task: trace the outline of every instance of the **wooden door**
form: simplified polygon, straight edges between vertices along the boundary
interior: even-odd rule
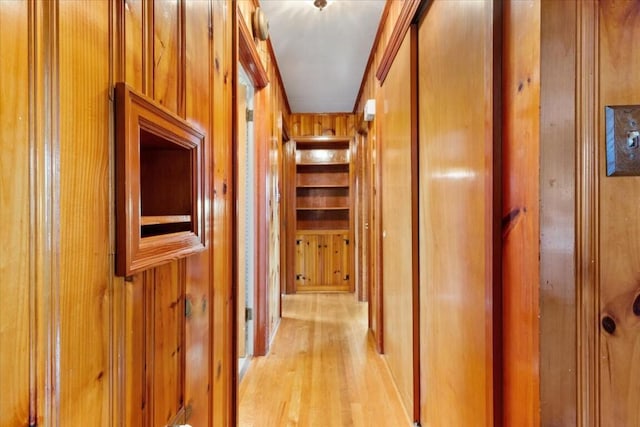
[[[349,245],[350,243],[348,234],[337,234],[333,236],[333,258],[334,268],[333,283],[337,286],[342,286],[350,280],[352,280],[350,272],[351,265],[349,257]]]
[[[308,233],[298,233],[295,244],[296,249],[295,260],[295,274],[296,292],[346,292],[350,290],[350,275],[351,255],[348,234],[338,234],[331,232],[323,233],[310,232]]]
[[[500,95],[494,91],[493,45],[494,2],[454,2],[446,0],[434,0],[418,26],[419,126],[420,151],[419,155],[420,315],[420,346],[421,420],[423,425],[438,426],[494,426],[494,280],[495,221],[494,187],[497,174],[494,165],[494,100]]]
[[[319,237],[318,254],[318,258],[321,270],[321,275],[319,278],[319,283],[331,286],[335,284],[336,280],[335,275],[336,269],[334,257],[335,252],[334,249],[334,242],[333,235],[323,235]]]
[[[383,324],[385,358],[394,377],[407,412],[413,416],[415,411],[415,383],[417,375],[414,364],[414,333],[417,327],[414,309],[417,281],[413,274],[418,254],[413,245],[416,235],[414,226],[415,216],[413,200],[414,196],[414,145],[415,137],[413,133],[412,112],[415,100],[413,79],[415,75],[413,50],[417,41],[410,30],[405,36],[381,89],[384,108],[379,117],[383,122],[380,134],[380,164],[381,176],[380,195],[382,208],[380,216],[382,231],[380,251],[382,255],[381,296],[384,309]]]
[[[304,290],[314,286],[318,283],[320,270],[318,267],[318,260],[320,251],[319,244],[320,246],[319,235],[309,234],[298,234],[296,237],[295,274],[296,292]]]

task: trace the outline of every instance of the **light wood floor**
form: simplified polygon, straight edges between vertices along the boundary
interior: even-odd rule
[[[356,302],[353,294],[309,294],[286,296],[283,300],[283,318],[268,356],[254,358],[240,385],[239,392],[239,427],[272,427],[285,426],[326,427],[357,426],[398,427],[411,425],[385,362],[376,352],[367,332],[367,305]]]

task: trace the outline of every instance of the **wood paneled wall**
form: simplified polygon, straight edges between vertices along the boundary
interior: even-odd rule
[[[386,125],[380,122],[379,116],[374,119],[363,126],[362,132],[367,135],[364,149],[365,167],[368,171],[365,192],[369,196],[364,202],[368,204],[367,211],[368,227],[363,238],[367,240],[368,255],[367,272],[367,283],[369,299],[369,313],[370,330],[379,352],[384,352],[384,330],[381,276],[381,248],[382,226],[381,222],[380,173],[379,162],[381,158],[379,142],[379,131]],[[359,118],[364,109],[364,105],[368,99],[375,99],[377,112],[382,111],[383,101],[380,92],[380,83],[376,77],[376,72],[382,60],[384,52],[390,40],[394,28],[401,13],[404,2],[389,1],[386,5],[366,70],[354,110]],[[356,129],[360,130],[360,123],[356,123]]]
[[[304,137],[315,136],[346,136],[353,137],[356,133],[356,115],[349,113],[295,113],[290,115],[289,120],[289,127],[292,136]]]
[[[1,301],[10,308],[2,311],[0,369],[3,385],[0,413],[0,425],[163,425],[181,412],[190,414],[189,423],[200,426],[233,424],[232,342],[231,241],[233,198],[227,189],[232,187],[231,123],[232,37],[231,1],[199,1],[127,0],[127,1],[3,2],[0,12],[3,34],[0,45],[10,55],[2,63],[2,151],[2,215],[3,232]],[[114,82],[123,81],[194,124],[205,133],[206,193],[205,201],[207,251],[144,272],[126,280],[114,275],[114,147],[112,123]]]
[[[598,362],[597,395],[600,399],[595,409],[601,426],[625,426],[640,425],[640,249],[640,219],[634,213],[638,208],[640,177],[606,177],[605,133],[604,108],[608,105],[640,105],[640,80],[634,76],[640,64],[640,2],[632,2],[607,0],[598,2],[598,23],[593,30],[598,37],[596,46],[589,46],[593,52],[598,52],[596,74],[599,83],[592,120],[597,126],[594,143],[597,148],[597,177],[599,193],[594,194],[597,198],[595,217],[599,223],[594,241],[598,246],[597,276],[593,289],[598,312],[592,321],[605,325],[608,319],[616,328],[602,326],[595,337],[597,356],[591,359]]]
[[[35,113],[33,96],[36,88],[36,78],[42,78],[34,64],[29,64],[30,45],[36,34],[29,31],[29,4],[20,0],[3,3],[0,13],[0,25],[9,37],[3,34],[0,38],[0,48],[4,52],[0,67],[0,91],[4,94],[0,99],[0,137],[2,152],[0,156],[0,231],[4,242],[0,247],[0,301],[3,307],[0,311],[0,374],[4,392],[0,402],[0,426],[29,425],[38,410],[31,407],[30,390],[44,373],[41,368],[44,364],[47,347],[43,347],[37,352],[34,339],[31,335],[31,322],[36,319],[35,292],[43,293],[35,284],[35,257],[47,254],[43,247],[38,251],[37,240],[42,239],[43,227],[36,228],[32,220],[37,215],[36,207],[43,209],[37,193],[32,188],[31,178],[44,177],[45,169],[32,170],[31,163],[44,158],[44,149],[36,150],[36,145],[45,146],[41,127],[36,135],[35,123],[30,120],[30,111]],[[44,82],[40,82],[37,87],[42,88]],[[41,181],[38,186],[44,187]],[[39,152],[40,156],[33,158]]]
[[[256,225],[257,239],[256,268],[257,272],[255,314],[256,332],[254,352],[257,356],[266,354],[280,319],[281,269],[281,231],[287,232],[287,228],[281,228],[282,206],[280,202],[283,189],[282,179],[284,163],[283,156],[283,135],[285,124],[289,118],[290,111],[275,58],[269,40],[263,42],[255,38],[249,41],[267,75],[268,84],[263,87],[256,87],[254,98],[254,118],[256,161],[256,194],[255,207],[258,219]],[[238,12],[237,19],[243,19],[249,31],[253,31],[252,20],[255,9],[258,5],[255,0],[241,0],[236,3]]]
[[[235,327],[232,261],[233,218],[235,209],[235,197],[230,190],[233,186],[233,104],[232,100],[234,76],[233,29],[233,2],[225,0],[214,0],[212,6],[213,44],[210,73],[212,80],[212,96],[209,102],[213,105],[212,130],[214,143],[212,155],[213,159],[211,173],[213,181],[212,203],[210,207],[212,234],[213,293],[212,308],[213,313],[212,336],[213,354],[211,358],[213,405],[213,425],[235,425],[235,392],[234,375],[237,363],[233,356],[233,331]]]
[[[495,355],[494,346],[494,313],[499,300],[494,300],[495,268],[495,211],[494,186],[496,175],[494,156],[500,155],[495,143],[495,125],[501,118],[494,116],[494,104],[500,95],[494,86],[494,61],[493,3],[466,3],[462,6],[445,0],[434,2],[419,25],[419,73],[420,209],[421,417],[425,425],[495,425],[494,400],[496,392],[493,381]]]
[[[62,2],[56,6],[59,19],[57,28],[52,28],[49,36],[58,40],[58,59],[50,66],[58,68],[59,103],[58,123],[60,182],[58,203],[60,211],[59,300],[60,343],[59,352],[59,420],[62,425],[105,424],[109,421],[109,380],[112,367],[110,363],[111,305],[109,294],[112,286],[121,286],[124,281],[113,277],[113,250],[110,246],[111,210],[110,196],[112,185],[110,170],[110,154],[112,146],[109,125],[111,105],[109,101],[111,63],[108,55],[95,52],[110,52],[109,20],[110,7],[107,2],[98,3],[89,9],[81,2]]]
[[[499,116],[494,117],[501,133],[501,215],[503,219],[500,311],[495,311],[500,342],[484,342],[498,352],[498,368],[504,367],[502,378],[486,370],[486,363],[475,363],[466,357],[457,369],[465,369],[464,383],[436,377],[446,363],[435,363],[433,356],[441,357],[469,339],[447,339],[446,344],[423,347],[421,356],[437,366],[436,374],[427,376],[437,383],[420,389],[427,401],[437,394],[438,401],[423,408],[421,417],[434,423],[457,424],[460,420],[446,418],[473,416],[473,425],[484,411],[486,425],[501,418],[504,425],[635,425],[640,421],[637,373],[640,358],[638,351],[637,219],[630,214],[636,201],[636,177],[606,178],[604,164],[604,105],[635,104],[640,94],[637,80],[632,77],[640,57],[637,42],[640,15],[637,1],[567,2],[537,1],[504,2],[503,14],[489,17],[487,23],[502,34],[492,46],[502,48]],[[456,170],[467,151],[451,156],[457,163],[447,169],[444,151],[428,152],[428,143],[420,137],[420,154],[426,156],[419,168],[428,168],[429,180],[420,180],[421,189],[434,204],[429,230],[447,229],[443,239],[436,239],[436,232],[420,239],[452,245],[452,230],[432,219],[447,206],[440,203],[436,189],[445,179],[437,174]],[[379,104],[381,90],[371,71],[380,63],[380,52],[390,40],[390,28],[398,17],[402,2],[392,2],[355,110],[361,111],[366,99],[376,98]],[[430,321],[421,328],[421,340],[431,339],[440,329],[433,322],[449,319],[445,326],[459,332],[475,322],[463,322],[465,316],[471,315],[471,307],[452,309],[448,311],[421,310]],[[377,160],[383,165],[387,158],[380,158],[385,142],[375,140],[391,125],[377,116],[367,135],[373,171],[372,190],[377,184]],[[458,32],[454,23],[445,26],[441,15],[430,26],[434,42],[425,58],[434,58],[446,48],[437,34],[447,34],[446,46],[452,45]],[[478,404],[477,411],[446,410],[443,399],[462,393],[479,377],[474,387],[481,399],[452,399],[451,402],[467,401],[466,408]],[[421,103],[420,114],[447,114],[443,105],[450,102],[458,85],[447,92],[446,99]],[[447,72],[445,82],[458,70],[469,67],[469,61],[477,56],[464,54],[465,67],[454,66],[446,56],[430,64]],[[420,266],[430,276],[447,267],[445,262],[430,264],[422,257]],[[447,297],[447,302],[465,299],[452,297],[455,287],[448,286],[437,294]],[[375,335],[387,336],[375,316],[370,321]],[[379,303],[376,299],[376,276],[371,277],[373,313]],[[434,2],[426,9],[426,18],[448,2]],[[466,296],[482,278],[464,280]],[[468,52],[468,40],[480,40],[481,37],[467,37],[457,52]],[[437,141],[455,136],[450,129],[437,134]],[[466,233],[461,250],[467,250],[473,232]],[[445,126],[444,119],[429,121],[429,126]],[[435,78],[433,71],[419,73],[426,80]],[[462,20],[460,10],[456,10],[456,24]],[[491,392],[500,400],[489,404]],[[372,215],[381,208],[374,200]]]
[[[539,210],[540,178],[540,0],[513,0],[504,2],[502,36],[503,42],[501,60],[502,137],[501,170],[502,265],[496,267],[502,271],[501,300],[493,302],[502,306],[501,317],[495,320],[501,331],[502,371],[500,396],[502,412],[495,417],[502,417],[502,426],[540,426],[539,411],[539,294],[540,272],[539,257],[540,215]],[[499,119],[495,119],[495,124],[500,125]]]
[[[411,76],[416,74],[412,69],[416,67],[412,54],[417,40],[407,33],[380,92],[381,105],[385,105],[384,110],[379,112],[380,158],[379,164],[381,176],[380,194],[382,208],[380,213],[382,230],[382,298],[385,310],[383,320],[385,355],[408,414],[412,414],[414,405],[414,377],[419,374],[413,369],[414,351],[413,333],[415,328],[414,321],[413,302],[417,295],[414,289],[413,262],[417,262],[417,253],[413,245],[415,212],[413,203],[414,177],[413,162],[415,153],[412,117],[412,110],[416,95]]]
[[[576,1],[566,1],[542,0],[541,5],[541,39],[540,62],[541,93],[540,108],[540,327],[540,425],[545,426],[577,425],[576,408],[577,401],[576,318],[576,162],[576,29]]]

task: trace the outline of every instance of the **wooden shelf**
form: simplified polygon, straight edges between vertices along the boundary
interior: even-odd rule
[[[296,209],[299,211],[323,211],[321,210],[328,211],[347,211],[351,208],[347,207],[297,207]]]
[[[352,283],[350,273],[352,268],[353,246],[349,243],[352,231],[352,173],[350,144],[352,139],[311,139],[300,141],[296,140],[296,152],[290,167],[296,182],[291,182],[290,193],[294,198],[290,212],[295,220],[296,240],[292,242],[294,246],[294,264],[295,274],[290,274],[289,278],[296,292],[343,292],[351,290]]]
[[[301,189],[348,189],[350,185],[344,184],[306,184],[304,185],[297,185],[296,188]]]
[[[163,216],[141,216],[141,226],[154,225],[166,224],[177,223],[187,223],[191,222],[191,215],[165,215]]]
[[[332,229],[319,229],[321,230],[314,229],[305,230],[307,229],[296,230],[296,235],[327,235],[344,234],[348,234],[349,230],[345,228],[334,228]]]
[[[297,166],[306,167],[310,166],[312,167],[333,166],[343,166],[348,167],[350,163],[346,162],[299,162],[301,163],[296,163]]]
[[[205,135],[190,123],[145,96],[135,91],[120,81],[116,86],[115,130],[116,158],[116,275],[129,276],[169,261],[190,255],[205,248],[203,200],[205,201],[203,168]]]

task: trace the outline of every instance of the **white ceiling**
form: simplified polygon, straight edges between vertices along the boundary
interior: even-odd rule
[[[262,8],[269,22],[269,33],[292,112],[299,113],[352,112],[385,4],[385,0],[329,0],[329,4],[321,11],[313,6],[313,0],[260,0]]]

